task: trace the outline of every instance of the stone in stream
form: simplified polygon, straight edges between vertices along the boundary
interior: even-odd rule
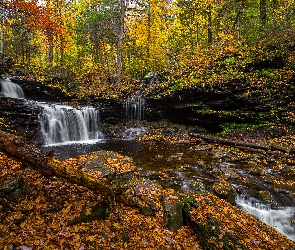
[[[183,225],[182,207],[182,203],[177,195],[166,195],[163,197],[164,215],[164,227],[170,230],[175,231],[182,227]]]
[[[213,190],[216,195],[221,198],[224,199],[230,203],[233,204],[235,203],[235,199],[236,193],[234,189],[231,185],[231,184],[225,181],[221,181],[219,182],[215,182],[212,187]]]

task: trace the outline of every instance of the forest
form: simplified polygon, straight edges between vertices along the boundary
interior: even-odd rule
[[[160,250],[175,249],[295,249],[295,32],[295,0],[34,0],[0,0],[0,121],[0,250],[71,249],[156,249]]]
[[[50,83],[70,94],[79,92],[80,97],[87,95],[112,95],[117,98],[121,92],[126,95],[141,87],[142,80],[159,75],[159,84],[148,88],[147,92],[159,92],[167,94],[176,90],[215,82],[226,83],[229,79],[254,78],[255,83],[262,78],[269,77],[276,80],[290,76],[290,71],[294,70],[294,1],[275,0],[271,1],[267,0],[253,1],[249,0],[231,1],[216,0],[142,1],[59,1],[2,1],[1,12],[1,53],[11,56],[16,66],[24,69],[39,81]],[[114,90],[119,87],[119,94]],[[262,64],[270,64],[266,68]]]

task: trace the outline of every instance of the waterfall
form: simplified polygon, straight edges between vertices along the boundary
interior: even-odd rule
[[[139,95],[134,97],[128,97],[126,101],[125,102],[126,111],[126,115],[127,119],[131,122],[135,122],[134,121],[138,124],[139,123],[143,120],[144,116],[145,98],[146,97],[142,94]]]
[[[4,95],[4,96],[12,98],[25,98],[24,92],[23,92],[22,88],[18,85],[12,82],[8,79],[5,79],[1,81],[2,91]]]
[[[100,129],[100,123],[99,114],[98,110],[92,107],[82,107],[81,109],[77,109],[73,107],[65,105],[50,104],[40,104],[43,109],[39,116],[40,131],[43,135],[45,145],[62,144],[81,143],[79,142],[87,143],[94,142],[103,139],[103,135]]]
[[[292,220],[294,220],[294,216],[295,208],[293,207],[288,207],[276,209],[271,209],[270,205],[263,204],[257,200],[253,198],[246,198],[245,195],[236,195],[236,205],[249,214],[272,227],[292,240],[295,241],[295,225],[292,225]]]
[[[131,126],[131,128],[127,128],[123,133],[123,137],[126,139],[133,139],[134,137],[139,135],[145,132],[145,128],[141,126],[141,122],[144,118],[145,98],[145,97],[142,93],[138,95],[133,97],[128,97],[125,102],[126,113],[126,117]]]

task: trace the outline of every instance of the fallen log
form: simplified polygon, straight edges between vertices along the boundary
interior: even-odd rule
[[[0,131],[0,149],[20,160],[25,166],[29,166],[46,176],[57,176],[76,184],[84,186],[95,192],[103,195],[112,202],[119,201],[131,206],[136,206],[143,214],[152,215],[157,211],[162,212],[164,217],[163,226],[172,230],[176,230],[183,225],[183,218],[196,234],[202,245],[203,249],[272,249],[276,247],[280,249],[295,249],[295,243],[268,226],[223,200],[205,191],[196,188],[187,194],[176,193],[172,190],[166,190],[153,181],[139,177],[134,166],[129,159],[113,152],[105,151],[99,151],[69,159],[60,162],[53,154],[47,154],[25,138],[20,137]],[[91,218],[82,214],[78,220],[69,222],[69,225],[90,220]]]
[[[193,133],[190,134],[190,135],[196,138],[197,138],[214,143],[217,143],[225,145],[241,147],[245,147],[247,148],[261,150],[268,151],[272,150],[274,151],[278,151],[289,154],[294,152],[294,148],[287,148],[277,145],[265,145],[254,143],[247,142],[243,141],[236,141],[224,139],[213,136],[209,136]]]

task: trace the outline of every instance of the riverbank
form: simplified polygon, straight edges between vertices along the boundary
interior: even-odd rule
[[[0,225],[1,236],[0,241],[4,248],[11,249],[21,249],[25,248],[40,249],[62,248],[71,249],[140,249],[144,248],[151,249],[218,249],[226,246],[232,249],[252,249],[272,249],[276,247],[288,249],[295,247],[294,243],[274,230],[226,202],[227,196],[224,196],[224,187],[216,185],[214,193],[224,197],[218,198],[214,195],[204,193],[200,189],[202,185],[197,188],[201,194],[195,196],[197,204],[190,200],[186,201],[193,216],[194,220],[189,222],[189,226],[184,226],[175,231],[165,230],[162,211],[160,211],[153,216],[148,216],[138,213],[138,210],[119,203],[112,207],[107,218],[86,222],[69,224],[70,221],[74,221],[82,215],[90,213],[95,205],[103,201],[103,197],[96,194],[83,187],[67,182],[63,179],[54,177],[46,178],[31,168],[24,168],[20,162],[14,160],[1,152],[1,180],[17,178],[21,176],[23,190],[16,196],[1,198],[1,220],[5,222]],[[200,143],[190,140],[194,150],[208,150],[215,153],[218,161],[228,161],[221,157],[227,158],[232,156],[232,152],[237,151],[231,147],[224,147],[219,145]],[[225,183],[231,178],[236,178],[233,173],[219,173],[211,170],[211,175],[216,175],[216,183]],[[257,176],[266,174],[256,166],[249,175]],[[252,152],[247,159],[262,163],[266,160],[261,157],[254,159]],[[173,143],[189,143],[182,138]],[[241,160],[246,160],[248,156],[241,152]],[[207,163],[197,162],[201,166]],[[166,173],[162,178],[169,178]],[[204,233],[195,234],[199,230]],[[223,166],[218,169],[223,172]],[[226,213],[229,217],[223,217]],[[196,227],[193,232],[194,224]]]

